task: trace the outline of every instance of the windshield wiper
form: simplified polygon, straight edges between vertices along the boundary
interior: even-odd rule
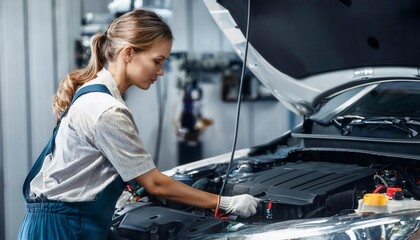
[[[346,115],[344,116],[340,116],[333,119],[333,124],[341,129],[343,135],[347,135],[351,133],[353,126],[370,126],[374,125],[381,126],[388,126],[393,128],[398,129],[407,133],[409,137],[414,137],[418,136],[419,132],[411,127],[410,125],[416,126],[420,126],[420,121],[407,117],[403,118],[393,117],[374,117],[366,118],[361,116],[355,115]]]

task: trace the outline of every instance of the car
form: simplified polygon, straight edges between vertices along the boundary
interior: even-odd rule
[[[260,199],[257,213],[247,219],[226,214],[214,216],[211,210],[193,208],[151,196],[140,187],[132,189],[131,202],[116,210],[110,237],[114,239],[337,239],[420,239],[420,58],[418,54],[420,50],[420,2],[413,0],[401,1],[353,0],[321,1],[267,0],[261,1],[239,0],[205,0],[206,7],[220,28],[231,42],[235,51],[246,63],[247,68],[270,90],[271,94],[293,112],[302,116],[302,123],[267,143],[179,166],[165,172],[169,176],[202,190],[218,194],[224,183],[224,195],[250,194]]]

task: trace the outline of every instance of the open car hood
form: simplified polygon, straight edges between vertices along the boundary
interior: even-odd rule
[[[325,98],[354,87],[379,82],[400,80],[419,81],[420,49],[420,1],[412,0],[403,1],[353,0],[323,1],[300,1],[272,0],[250,1],[250,23],[247,67],[271,92],[279,100],[288,108],[297,114],[310,115],[316,112],[320,102]],[[243,59],[246,45],[245,37],[247,22],[247,0],[204,0],[211,15],[232,44],[237,54]]]

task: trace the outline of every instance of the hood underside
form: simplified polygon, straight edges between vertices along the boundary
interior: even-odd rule
[[[415,0],[405,1],[352,0],[320,1],[302,1],[266,0],[262,1],[250,1],[249,30],[249,44],[247,66],[270,91],[291,110],[300,114],[311,114],[323,98],[352,87],[369,84],[373,82],[403,79],[418,80],[420,59],[417,55],[420,48],[420,2]],[[248,0],[205,0],[207,7],[220,28],[231,42],[238,55],[243,59],[246,43],[245,35],[247,24]]]

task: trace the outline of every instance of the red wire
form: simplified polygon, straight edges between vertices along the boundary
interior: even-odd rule
[[[217,218],[224,220],[229,220],[229,219],[228,215],[227,215],[218,211],[220,210],[217,208],[214,213],[214,217]]]
[[[379,186],[375,189],[373,193],[378,193],[383,189],[386,187],[383,185],[381,185]]]

